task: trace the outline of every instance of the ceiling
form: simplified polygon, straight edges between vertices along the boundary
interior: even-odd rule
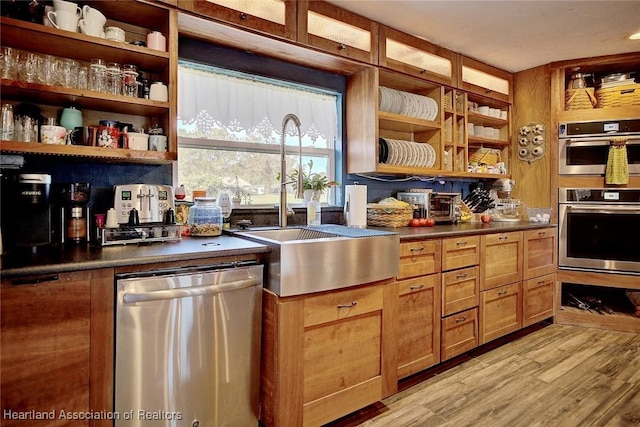
[[[524,1],[514,0],[450,0],[446,1],[428,0],[327,0],[332,4],[404,32],[510,72],[516,72],[557,61],[631,52],[640,52],[640,40],[628,40],[629,35],[640,31],[640,0],[621,1],[613,0],[588,1],[582,0],[561,1],[533,0]]]

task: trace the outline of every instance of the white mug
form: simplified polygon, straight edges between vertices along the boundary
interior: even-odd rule
[[[59,12],[61,11],[75,14],[79,17],[82,12],[81,8],[75,3],[69,1],[61,0],[53,0],[53,5],[54,11]]]
[[[149,94],[149,99],[154,101],[167,102],[168,100],[168,89],[166,85],[161,82],[155,82],[151,84]]]
[[[46,15],[53,26],[59,29],[73,32],[77,32],[78,26],[79,15],[72,12],[60,11],[51,11]]]
[[[119,226],[117,214],[115,208],[110,208],[107,212],[106,216],[105,225],[108,228],[118,228]]]
[[[149,135],[144,133],[133,132],[131,133],[127,133],[128,137],[128,149],[147,151],[149,144]]]
[[[111,26],[106,28],[106,39],[114,41],[123,42],[125,42],[125,32],[122,28],[116,27]]]
[[[80,31],[84,34],[97,37],[104,37],[105,34],[104,29],[104,23],[101,24],[97,21],[90,21],[86,19],[80,19],[79,22]]]
[[[167,137],[164,135],[149,135],[149,150],[152,151],[157,151],[162,152],[167,151]]]
[[[106,24],[106,17],[98,10],[87,5],[86,5],[81,9],[82,11],[82,16],[85,20],[94,21],[101,21],[103,26],[105,22]]]

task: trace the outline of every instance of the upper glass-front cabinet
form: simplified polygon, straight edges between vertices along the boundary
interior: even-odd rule
[[[430,43],[388,27],[380,26],[380,54],[379,65],[428,80],[448,85],[455,86],[456,73],[454,71],[456,53]]]
[[[505,71],[466,57],[460,55],[460,68],[459,87],[464,90],[483,96],[506,102],[511,102],[511,98],[513,83],[513,78],[511,74]]]
[[[206,0],[201,1],[185,0],[178,0],[178,8],[235,24],[262,32],[292,40],[296,40],[296,2],[292,0]]]
[[[377,65],[378,55],[378,24],[366,18],[336,7],[323,1],[314,1],[300,0],[298,4],[298,41],[325,51],[352,59]]]

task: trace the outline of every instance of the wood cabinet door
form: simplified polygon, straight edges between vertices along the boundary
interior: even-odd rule
[[[477,307],[479,302],[479,277],[478,266],[442,273],[442,315],[447,316],[473,307]]]
[[[482,291],[522,280],[522,270],[523,266],[522,257],[523,251],[522,232],[509,232],[505,233],[490,234],[481,236],[480,287]]]
[[[523,327],[531,325],[554,315],[554,304],[553,306],[556,278],[556,273],[526,280],[523,285]]]
[[[302,392],[303,396],[303,425],[321,425],[382,399],[383,381],[383,290],[383,285],[374,285],[323,294],[306,298],[304,302],[304,325],[302,354],[303,366]]]
[[[398,379],[403,378],[432,366],[440,362],[440,274],[430,275],[397,282],[398,290],[398,308],[397,351]]]
[[[557,228],[546,228],[544,229],[529,230],[524,233],[524,278],[528,279],[548,274],[555,273],[557,269]]]
[[[443,239],[442,244],[442,271],[446,271],[476,265],[478,265],[480,258],[480,236],[464,236],[460,237]]]
[[[55,411],[55,418],[46,420],[28,420],[29,426],[89,425],[88,421],[71,421],[59,418],[59,410],[71,412],[86,412],[90,410],[89,390],[90,378],[90,342],[91,286],[90,275],[86,272],[74,272],[42,277],[27,278],[23,281],[7,279],[3,280],[0,291],[1,341],[0,368],[2,372],[0,397],[2,409],[20,412],[33,410],[45,412]],[[4,416],[2,425],[24,425],[25,420],[11,420]]]
[[[380,24],[379,49],[379,65],[391,69],[396,70],[404,74],[451,86],[455,86],[457,75],[456,68],[457,53],[433,44],[427,41]]]
[[[439,272],[441,267],[441,240],[417,240],[417,241],[400,242],[400,253],[399,270],[397,278],[402,279],[419,276],[428,275]]]
[[[227,0],[196,1],[192,0],[177,0],[178,8],[184,10],[201,15],[259,31],[274,36],[296,40],[296,1],[290,0],[267,2],[234,2]]]
[[[480,345],[517,330],[522,327],[522,287],[521,282],[481,292],[480,303]]]
[[[298,24],[297,31],[298,41],[304,44],[315,47],[336,55],[372,64],[378,64],[378,23],[369,19],[323,1],[298,0]]]
[[[478,307],[446,317],[441,320],[441,332],[442,336],[441,345],[441,362],[478,347]]]

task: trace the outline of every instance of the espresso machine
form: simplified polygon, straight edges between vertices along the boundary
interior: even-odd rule
[[[3,176],[2,185],[2,226],[3,248],[6,252],[26,250],[36,253],[40,247],[51,244],[53,240],[52,235],[53,230],[52,215],[52,209],[50,197],[51,176],[47,174],[33,173],[23,173],[9,176]]]

